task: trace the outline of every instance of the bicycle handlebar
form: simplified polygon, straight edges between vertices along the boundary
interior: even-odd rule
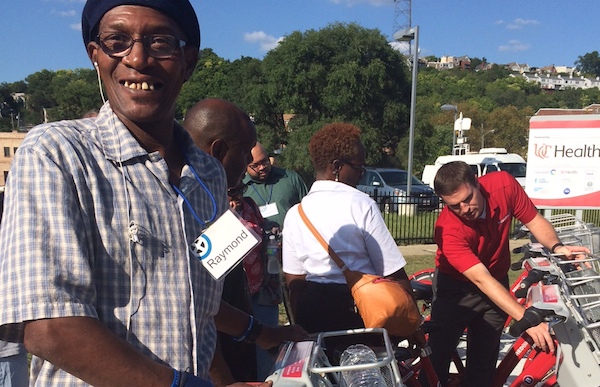
[[[531,307],[526,309],[522,319],[515,322],[513,324],[509,329],[509,334],[514,337],[520,336],[523,332],[532,327],[538,325],[548,316],[554,314],[554,310],[548,310]]]
[[[545,273],[543,271],[536,269],[532,269],[528,274],[521,282],[519,285],[519,289],[516,290],[514,294],[516,298],[523,298],[527,296],[527,292],[530,286],[537,282],[541,281]]]

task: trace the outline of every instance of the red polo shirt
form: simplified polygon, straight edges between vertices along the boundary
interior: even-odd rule
[[[493,277],[500,280],[507,274],[510,264],[509,238],[512,218],[515,217],[524,224],[530,222],[537,214],[537,210],[520,185],[508,172],[494,172],[485,175],[478,179],[483,197],[486,202],[485,218],[469,221],[461,218],[446,207],[442,210],[435,226],[435,240],[438,246],[436,257],[436,266],[441,272],[463,281],[468,281],[461,273],[480,262],[486,266]]]

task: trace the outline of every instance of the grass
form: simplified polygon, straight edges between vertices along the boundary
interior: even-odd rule
[[[435,257],[432,253],[432,255],[409,256],[405,256],[407,263],[405,267],[405,271],[409,276],[413,273],[420,270],[428,268],[433,268],[435,265]],[[515,271],[509,270],[508,274],[509,278],[509,284],[511,284],[517,279],[520,274],[520,271]],[[519,260],[522,256],[522,254],[515,254],[511,253],[511,262],[515,262]]]

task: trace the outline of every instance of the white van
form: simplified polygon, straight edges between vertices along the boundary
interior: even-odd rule
[[[433,188],[433,182],[438,169],[443,165],[452,161],[463,161],[470,165],[474,173],[479,177],[493,171],[507,171],[525,188],[526,162],[520,155],[513,153],[508,153],[505,148],[483,148],[477,153],[471,153],[463,155],[453,155],[439,156],[433,165],[425,165],[421,180]]]

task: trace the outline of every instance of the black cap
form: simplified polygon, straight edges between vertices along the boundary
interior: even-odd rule
[[[186,41],[188,45],[195,46],[199,51],[200,45],[200,30],[197,16],[192,6],[188,0],[88,0],[83,10],[82,17],[82,31],[84,43],[87,49],[88,42],[95,40],[97,31],[97,27],[104,14],[113,8],[123,5],[136,5],[148,7],[155,9],[171,17],[180,27],[186,35]]]

